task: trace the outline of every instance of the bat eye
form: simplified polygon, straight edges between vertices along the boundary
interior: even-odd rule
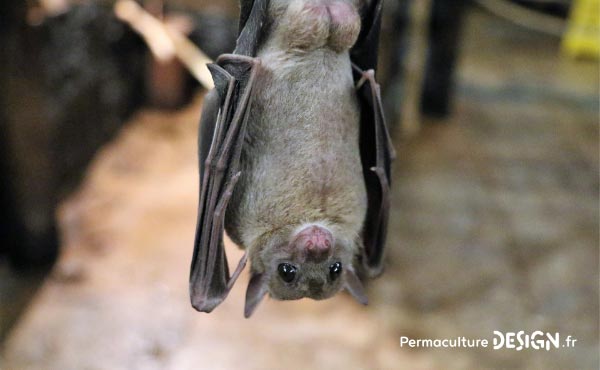
[[[332,280],[336,280],[338,278],[342,271],[342,266],[341,262],[336,262],[331,265],[330,265],[329,269],[330,273],[330,277]]]
[[[296,267],[290,264],[286,263],[280,263],[278,267],[278,272],[280,276],[284,282],[289,283],[293,281],[296,275]]]

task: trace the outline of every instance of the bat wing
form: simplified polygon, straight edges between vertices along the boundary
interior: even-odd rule
[[[220,56],[216,64],[209,65],[215,84],[215,89],[208,94],[203,110],[201,122],[200,148],[201,184],[196,235],[190,275],[190,295],[192,304],[198,311],[209,312],[224,300],[246,263],[246,256],[243,257],[233,275],[229,275],[227,259],[223,246],[223,233],[225,212],[236,183],[240,175],[239,162],[252,100],[252,91],[260,66],[256,59],[250,57],[230,54]]]
[[[234,54],[225,54],[219,57],[216,64],[208,65],[216,87],[206,95],[200,125],[199,159],[200,165],[200,187],[198,217],[190,275],[189,286],[192,306],[199,311],[210,312],[225,299],[234,283],[246,264],[247,255],[242,258],[233,274],[229,274],[228,263],[223,244],[223,233],[225,212],[236,183],[241,175],[239,163],[248,117],[252,102],[252,90],[261,66],[258,60],[254,58],[264,23],[268,0],[242,0],[242,15],[243,26],[240,32]]]
[[[264,34],[264,28],[267,27],[268,11],[269,0],[240,0],[240,10],[239,35],[236,44],[235,54],[251,56],[255,56],[258,47]]]
[[[381,25],[381,20],[383,0],[366,0],[364,5],[360,11],[361,15],[361,30],[357,40],[350,52],[352,62],[360,69],[366,71],[372,69],[376,71],[378,59],[379,36]]]
[[[378,275],[382,272],[384,247],[386,238],[390,200],[391,163],[395,157],[394,151],[384,117],[379,86],[375,80],[375,69],[377,65],[377,51],[381,18],[382,0],[373,0],[363,11],[362,28],[357,42],[351,51],[354,77],[356,82],[357,94],[361,110],[360,125],[360,151],[364,177],[367,190],[368,204],[366,219],[363,231],[364,252],[362,258],[362,262],[368,276],[373,277]]]

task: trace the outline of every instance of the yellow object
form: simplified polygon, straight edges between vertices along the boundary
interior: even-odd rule
[[[600,59],[600,0],[574,0],[569,18],[566,32],[563,38],[563,51],[568,55],[575,58],[592,58],[596,60]]]

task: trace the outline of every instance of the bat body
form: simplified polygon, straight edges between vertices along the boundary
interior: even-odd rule
[[[248,258],[251,266],[251,277],[247,292],[245,315],[249,316],[266,293],[275,299],[328,298],[345,288],[362,303],[367,303],[355,266],[369,265],[367,249],[372,249],[375,262],[368,273],[380,268],[382,241],[372,241],[376,247],[365,246],[369,217],[373,218],[377,236],[381,236],[381,224],[387,223],[387,211],[373,205],[387,202],[387,188],[381,185],[382,176],[387,187],[387,173],[374,167],[365,168],[366,162],[377,159],[377,140],[383,139],[390,144],[376,99],[374,113],[364,112],[364,102],[357,92],[357,76],[362,87],[370,79],[370,100],[378,93],[372,77],[354,66],[350,50],[359,37],[361,26],[359,3],[352,0],[255,0],[250,9],[242,3],[242,19],[246,10],[246,24],[241,31],[237,50],[251,54],[251,58],[234,55],[221,59],[222,70],[213,66],[217,93],[208,96],[201,123],[209,128],[202,127],[200,149],[202,182],[201,206],[190,285],[192,304],[199,310],[210,312],[226,295]],[[214,241],[216,234],[224,228],[235,243],[246,250],[246,256],[230,278],[220,239]],[[367,143],[373,147],[374,156],[364,154]],[[393,155],[388,148],[383,153],[389,161]],[[196,266],[199,259],[207,273]],[[379,189],[368,191],[375,182]],[[374,130],[374,126],[383,126],[383,131]]]
[[[257,55],[261,62],[261,78],[256,84],[246,135],[246,141],[241,154],[241,171],[246,174],[237,184],[225,217],[225,229],[234,242],[248,250],[253,274],[274,275],[280,263],[290,263],[300,275],[293,284],[287,284],[272,276],[268,278],[271,295],[282,300],[302,297],[327,298],[340,289],[336,284],[328,284],[329,266],[339,261],[343,266],[351,266],[353,256],[358,253],[361,231],[367,207],[367,199],[360,158],[359,141],[359,109],[354,86],[349,50],[358,35],[360,20],[356,11],[343,2],[332,3],[328,7],[344,7],[346,17],[339,17],[346,31],[337,38],[330,38],[331,30],[335,28],[326,5],[304,1],[293,1],[287,9],[280,11],[279,4],[272,2],[268,13],[280,13],[270,35]],[[321,258],[312,258],[305,243],[291,243],[297,234],[310,227],[328,233],[330,248]]]

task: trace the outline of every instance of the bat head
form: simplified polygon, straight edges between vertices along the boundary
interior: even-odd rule
[[[263,247],[259,255],[260,261],[259,265],[263,267],[264,271],[254,270],[247,289],[245,315],[249,316],[267,292],[272,298],[280,300],[293,300],[303,298],[308,298],[319,300],[330,298],[341,290],[346,289],[362,304],[366,304],[367,300],[362,285],[353,268],[354,252],[355,248],[342,238],[336,239],[330,229],[325,226],[316,224],[311,224],[300,227],[291,234],[287,233],[287,242],[281,243],[270,243]]]

